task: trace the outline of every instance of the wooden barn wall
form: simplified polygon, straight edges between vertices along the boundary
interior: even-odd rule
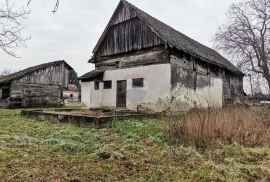
[[[155,48],[153,49],[146,50],[144,51],[134,52],[109,59],[100,61],[96,63],[96,69],[108,69],[123,68],[127,68],[152,64],[156,64],[167,63],[169,62],[169,52],[163,48]],[[119,65],[119,67],[117,67],[117,66],[117,61]]]
[[[171,78],[172,90],[180,84],[184,87],[189,89],[193,89],[195,90],[199,88],[209,87],[210,86],[209,79],[210,75],[208,73],[208,68],[203,65],[203,64],[195,62],[197,64],[194,64],[193,60],[184,58],[186,57],[180,58],[175,55],[171,55],[170,57],[172,65],[172,76]]]
[[[153,47],[159,45],[164,44],[164,42],[156,35],[151,31],[151,29],[144,24],[137,18],[133,18],[133,19],[111,26],[102,44],[101,45],[99,50],[97,54],[98,57],[113,55],[122,53],[126,53],[132,51],[141,50],[145,48]]]
[[[21,83],[12,83],[11,87],[10,98],[10,107],[61,107],[63,101],[62,98],[62,90],[60,86],[56,85],[35,84]]]
[[[127,7],[122,4],[121,3],[117,10],[115,15],[114,16],[112,20],[111,25],[114,25],[128,20],[136,17],[137,16],[136,12],[131,10],[131,9]]]
[[[45,68],[31,74],[25,76],[17,80],[15,80],[15,82],[22,83],[33,83],[48,84],[61,85],[63,89],[64,88],[68,88],[67,87],[69,80],[69,70],[67,66],[63,63],[61,64],[48,67]]]
[[[228,72],[224,72],[223,78],[223,87],[224,103],[227,104],[233,104],[233,103],[242,101],[244,99],[243,96],[244,93],[243,88],[243,77],[234,75]]]
[[[3,90],[4,89],[0,88],[0,108],[7,108],[9,105],[9,100],[7,99],[3,99],[2,96]]]

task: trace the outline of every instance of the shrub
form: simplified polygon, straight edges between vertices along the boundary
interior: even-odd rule
[[[245,108],[239,107],[233,107],[231,108],[215,109],[199,110],[193,111],[186,115],[180,118],[173,121],[167,122],[166,133],[166,137],[171,141],[182,144],[187,145],[192,144],[199,148],[204,148],[214,142],[231,143],[237,143],[246,146],[252,147],[262,145],[270,146],[270,119],[269,114]]]

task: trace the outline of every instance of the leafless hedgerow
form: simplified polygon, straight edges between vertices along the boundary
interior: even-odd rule
[[[270,62],[269,58],[270,54],[270,0],[244,0],[240,3],[236,3],[231,6],[227,14],[227,23],[219,27],[214,39],[215,45],[216,48],[233,57],[237,62],[239,68],[243,71],[249,74],[253,73],[262,75],[266,80],[270,89],[270,75],[269,68]]]
[[[256,111],[250,109],[239,107],[232,107],[234,108],[215,109],[201,110],[195,111],[188,115],[177,120],[173,121],[167,123],[166,134],[167,138],[171,141],[181,144],[188,145],[193,145],[199,148],[204,148],[210,145],[215,142],[221,142],[226,144],[235,143],[241,144],[245,146],[251,146],[249,147],[264,145],[270,146],[270,115],[262,112]]]
[[[0,4],[0,48],[6,53],[12,56],[17,57],[15,53],[13,51],[14,49],[22,46],[26,46],[26,40],[30,39],[30,37],[28,36],[24,36],[22,32],[25,28],[25,26],[24,22],[30,12],[23,8],[17,9],[14,4],[15,3],[10,0],[5,0],[4,4]]]

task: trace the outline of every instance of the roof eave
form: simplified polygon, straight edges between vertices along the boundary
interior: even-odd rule
[[[96,61],[97,60],[93,57],[90,59],[89,59],[88,63],[95,63]]]

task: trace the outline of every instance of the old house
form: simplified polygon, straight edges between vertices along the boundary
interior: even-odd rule
[[[67,89],[63,91],[63,96],[65,103],[79,102],[80,100],[80,91],[77,85],[75,84],[68,84],[68,85]]]
[[[243,99],[243,73],[216,51],[201,44],[151,16],[124,0],[121,0],[93,51],[93,56],[88,62],[95,64],[96,69],[80,77],[82,89],[81,98],[82,102],[90,108],[124,108],[132,110],[136,110],[138,106],[147,107],[155,111],[162,111],[169,108],[174,111],[184,110],[195,107],[204,107],[213,106],[220,107],[226,104],[231,104],[239,102]]]
[[[68,88],[68,84],[77,84],[78,80],[77,75],[73,68],[64,61],[54,61],[56,62],[51,62],[32,67],[26,69],[0,78],[0,107],[60,107],[63,103],[63,92]]]

